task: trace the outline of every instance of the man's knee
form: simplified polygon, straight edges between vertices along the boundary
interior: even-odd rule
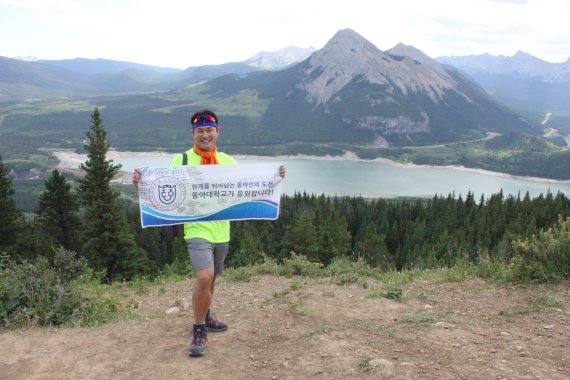
[[[196,278],[196,286],[199,287],[210,287],[215,278],[214,268],[212,267],[208,267],[210,268],[205,268],[196,272],[195,274]]]

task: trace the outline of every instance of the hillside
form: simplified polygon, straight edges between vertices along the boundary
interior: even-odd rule
[[[189,358],[186,353],[190,337],[191,312],[186,309],[168,316],[163,312],[175,304],[187,305],[192,280],[117,290],[113,294],[125,300],[132,299],[139,303],[140,319],[115,322],[95,328],[25,329],[1,332],[0,359],[1,377],[8,379],[202,379],[454,379],[569,379],[570,361],[567,354],[570,337],[570,283],[516,286],[473,278],[459,281],[445,281],[426,278],[402,285],[403,295],[401,301],[377,296],[383,285],[363,277],[354,283],[319,278],[259,276],[248,282],[231,282],[232,275],[225,275],[217,288],[214,308],[230,325],[228,332],[209,335],[210,343],[204,358]]]
[[[570,58],[566,62],[556,63],[547,62],[519,50],[514,56],[495,56],[487,54],[478,55],[441,57],[435,58],[439,63],[452,65],[466,73],[495,98],[515,111],[536,122],[542,122],[547,113],[556,119],[549,118],[548,123],[543,122],[546,127],[559,128],[564,135],[568,135],[570,106]]]

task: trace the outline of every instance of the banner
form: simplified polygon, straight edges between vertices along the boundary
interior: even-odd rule
[[[266,219],[273,220],[278,218],[282,179],[279,174],[281,164],[275,163],[261,164],[211,165],[158,167],[144,167],[140,169],[142,175],[138,190],[142,227],[160,226],[196,222],[223,220]]]

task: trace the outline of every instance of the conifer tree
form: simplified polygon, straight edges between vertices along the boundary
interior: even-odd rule
[[[79,205],[77,197],[71,190],[71,186],[66,180],[59,170],[54,169],[50,178],[45,183],[46,190],[40,195],[38,208],[36,214],[42,231],[48,235],[56,246],[61,246],[67,250],[79,252],[79,234],[80,228]]]
[[[289,253],[292,251],[300,255],[306,256],[310,261],[318,261],[319,244],[317,236],[317,232],[313,222],[314,217],[308,212],[303,212],[296,217],[285,229],[285,235],[283,239],[283,257],[288,257]]]
[[[84,221],[84,229],[82,249],[82,253],[96,270],[105,270],[105,280],[130,279],[137,275],[148,273],[149,267],[149,261],[144,251],[136,245],[133,235],[128,226],[125,209],[118,203],[119,193],[111,188],[111,181],[120,169],[120,165],[114,165],[112,160],[106,160],[109,144],[98,108],[92,114],[92,125],[90,131],[86,133],[88,143],[85,147],[88,153],[88,160],[79,167],[85,173],[84,177],[78,180],[79,184],[78,189],[81,201],[85,208],[83,217]]]
[[[2,219],[0,221],[0,252],[11,252],[14,245],[17,241],[18,235],[20,232],[23,220],[23,216],[21,212],[17,207],[15,202],[12,197],[14,193],[11,179],[8,175],[8,170],[4,164],[0,155],[0,215]]]
[[[339,217],[335,211],[331,209],[328,213],[328,217],[325,219],[321,219],[320,225],[317,231],[317,238],[319,242],[319,262],[327,265],[336,257],[347,255],[350,251],[351,239],[351,235],[348,229],[347,223],[344,217]],[[317,212],[315,212],[314,224],[317,225]]]

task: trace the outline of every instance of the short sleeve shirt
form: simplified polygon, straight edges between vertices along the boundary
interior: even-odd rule
[[[193,238],[202,238],[214,243],[222,243],[230,241],[230,221],[210,221],[208,222],[186,223],[184,227],[184,236],[186,240]],[[201,156],[194,152],[192,148],[186,152],[188,156],[188,165],[200,165]],[[219,164],[236,164],[237,162],[230,156],[222,152],[217,152],[216,156],[218,160]],[[183,160],[183,154],[178,154],[170,161],[170,166],[182,166]]]

